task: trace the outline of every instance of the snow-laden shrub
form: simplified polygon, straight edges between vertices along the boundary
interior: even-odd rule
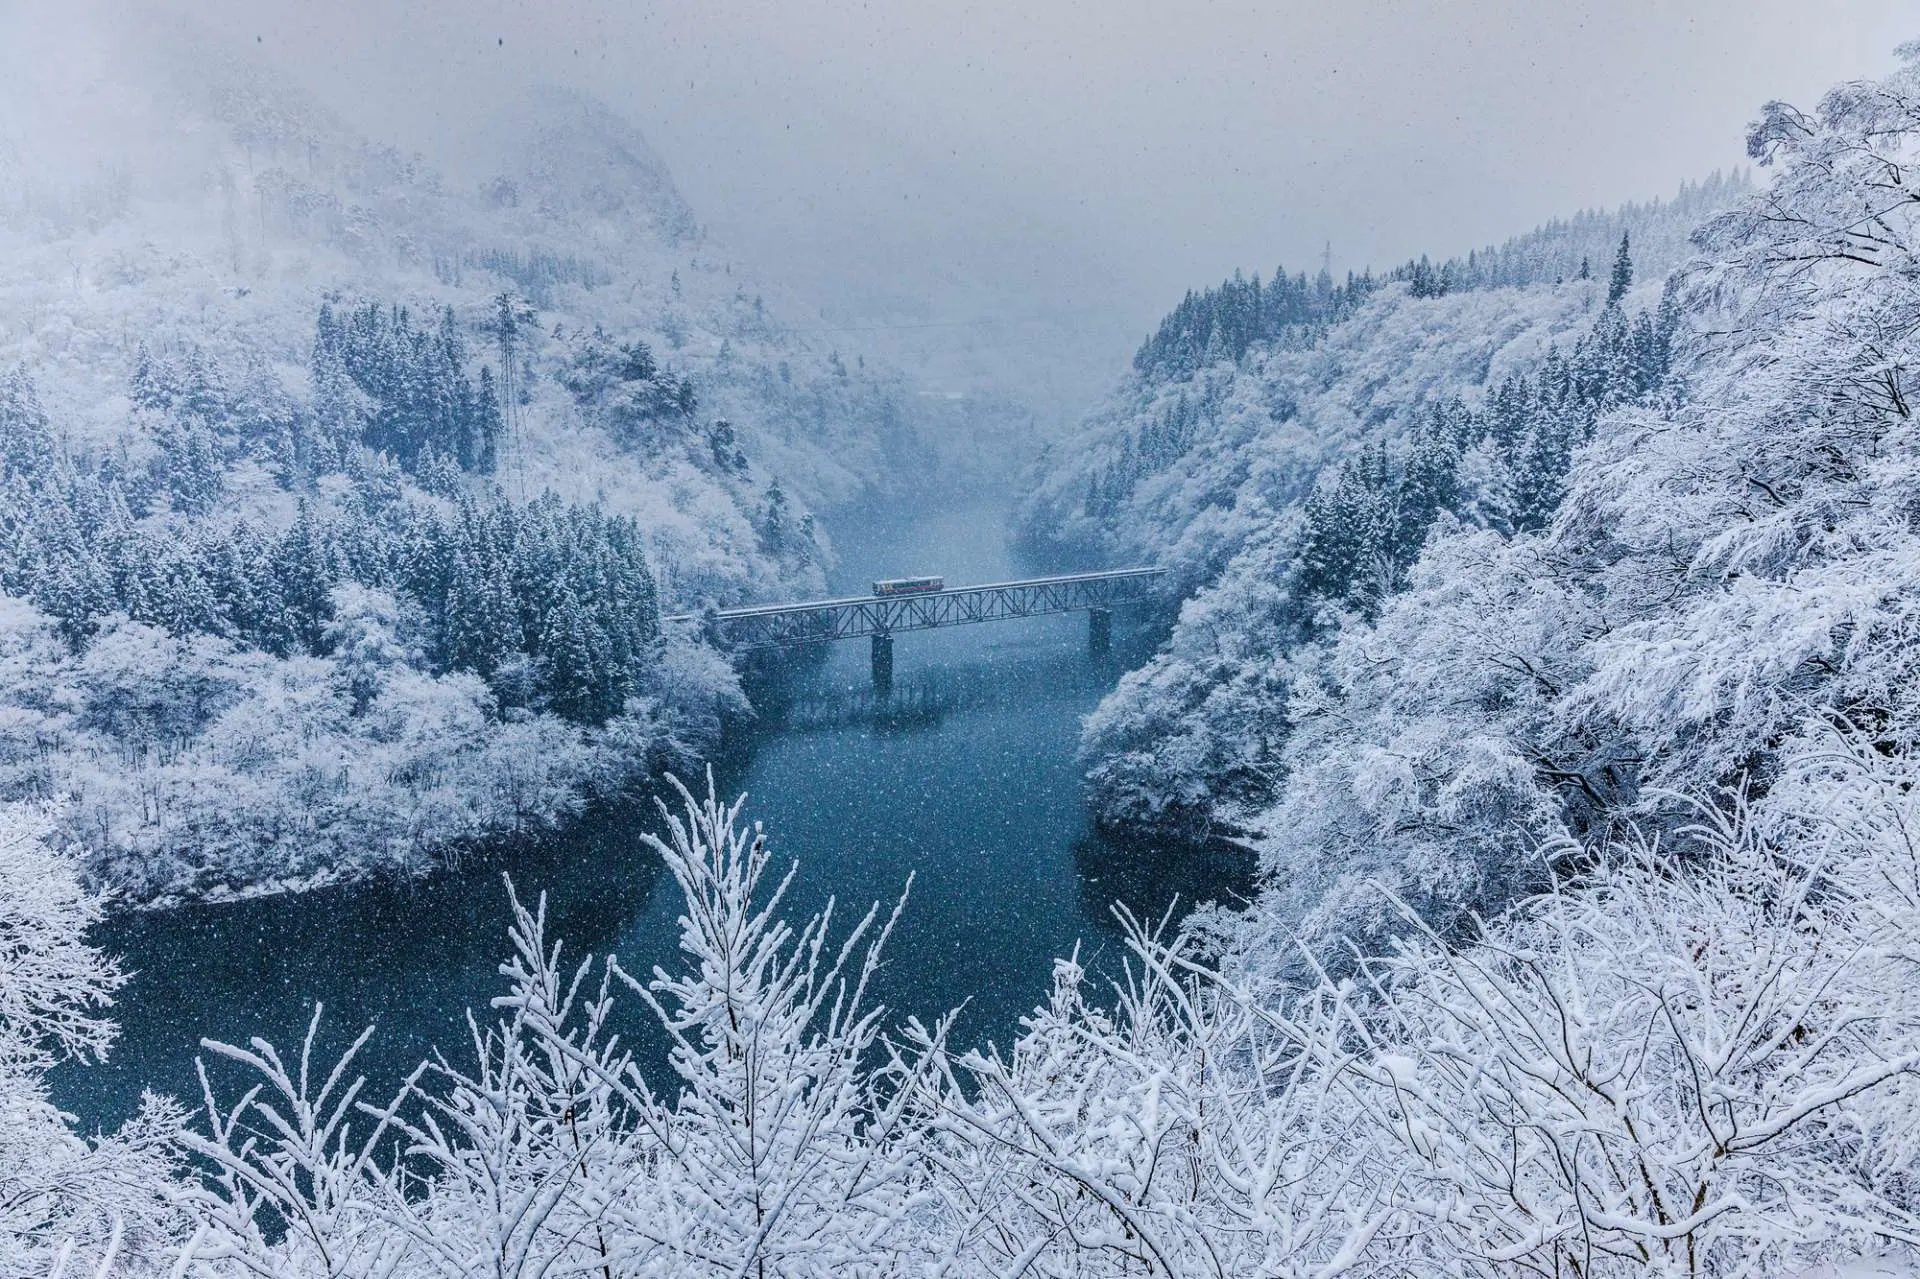
[[[84,1139],[50,1100],[44,1073],[60,1060],[98,1060],[106,1054],[116,1029],[103,1013],[126,978],[115,963],[83,940],[86,929],[101,917],[100,901],[82,889],[72,862],[47,844],[53,825],[49,815],[26,805],[0,807],[0,1272],[10,1275],[146,1273],[162,1269],[179,1239],[181,1218],[167,1196],[177,1169],[172,1142],[180,1117],[179,1107],[149,1095],[140,1113],[115,1135]]]
[[[1392,954],[1362,964],[1366,1006],[1354,1024],[1358,1061],[1349,1075],[1368,1124],[1404,1177],[1427,1256],[1491,1273],[1776,1275],[1821,1257],[1869,1251],[1882,1241],[1919,1242],[1920,1006],[1910,974],[1920,936],[1920,861],[1905,836],[1914,817],[1909,768],[1893,787],[1854,777],[1873,799],[1815,838],[1807,814],[1699,808],[1700,823],[1670,848],[1631,835],[1613,844],[1582,879],[1523,903],[1470,946],[1456,949],[1417,925]]]
[[[685,895],[682,971],[632,975],[613,957],[563,965],[540,904],[530,910],[517,900],[496,1024],[473,1023],[471,1063],[424,1063],[390,1104],[366,1105],[349,1066],[364,1036],[323,1079],[311,1059],[313,1031],[295,1064],[259,1040],[248,1049],[208,1042],[208,1050],[255,1068],[263,1083],[225,1109],[207,1088],[206,1130],[186,1142],[217,1171],[190,1197],[204,1227],[191,1252],[204,1265],[263,1275],[828,1275],[893,1273],[929,1241],[915,1225],[923,1174],[904,1138],[908,1091],[876,1057],[882,1012],[863,997],[900,907],[882,918],[877,905],[837,938],[831,906],[795,931],[780,912],[793,869],[776,882],[766,836],[739,822],[740,807],[680,791],[683,812],[664,814],[668,838],[648,837]],[[649,1076],[606,1026],[617,993],[634,995],[657,1019],[671,1041],[668,1079]]]

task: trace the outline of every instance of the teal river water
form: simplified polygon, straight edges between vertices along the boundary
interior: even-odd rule
[[[823,662],[756,689],[763,716],[715,765],[722,789],[748,793],[747,815],[764,822],[776,852],[799,860],[790,908],[808,912],[834,896],[845,920],[898,893],[912,873],[913,893],[875,988],[892,1022],[959,1009],[957,1041],[1010,1043],[1021,1016],[1047,995],[1052,959],[1078,948],[1096,972],[1113,972],[1119,949],[1112,902],[1159,914],[1170,903],[1244,894],[1250,867],[1235,852],[1103,838],[1087,821],[1074,754],[1080,721],[1128,665],[1144,660],[1147,638],[1119,617],[1112,661],[1088,659],[1084,614],[897,636],[895,696],[879,704],[868,691],[866,641],[842,642]],[[378,1028],[359,1065],[377,1096],[437,1046],[458,1064],[467,1057],[466,1010],[487,1018],[487,1001],[500,990],[507,915],[502,869],[526,895],[546,891],[551,929],[575,954],[616,952],[632,971],[676,961],[678,890],[636,836],[659,821],[645,805],[596,814],[539,848],[504,859],[477,858],[416,885],[383,884],[109,919],[95,937],[135,972],[116,1010],[123,1034],[107,1064],[56,1070],[55,1099],[88,1127],[116,1125],[148,1087],[198,1102],[193,1063],[201,1035],[243,1044],[254,1035],[295,1050],[317,999],[325,1004],[321,1046],[335,1052],[370,1022]],[[873,577],[942,572],[955,585],[1011,576],[999,510],[965,504],[931,514],[906,508],[875,511],[841,534],[841,585]],[[634,1008],[625,1024],[647,1058],[659,1045]],[[217,1084],[238,1083],[230,1068],[218,1068]]]

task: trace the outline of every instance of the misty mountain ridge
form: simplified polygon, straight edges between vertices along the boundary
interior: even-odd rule
[[[0,695],[0,792],[13,799],[68,798],[62,830],[94,881],[141,900],[218,896],[428,869],[451,849],[551,827],[657,768],[698,759],[746,705],[728,662],[697,636],[661,630],[668,609],[819,595],[833,554],[818,512],[914,476],[1000,461],[961,437],[942,442],[924,424],[957,416],[916,396],[900,375],[788,333],[764,286],[708,239],[642,135],[589,97],[535,89],[501,102],[444,169],[357,133],[245,55],[210,51],[203,32],[128,17],[111,32],[84,14],[50,32],[61,58],[8,48],[0,147],[13,180],[0,197],[0,587],[9,596]],[[79,63],[86,74],[52,85],[38,69]]]
[[[98,79],[62,96],[64,120],[9,111],[0,149],[17,178],[0,199],[0,234],[9,243],[0,361],[33,369],[42,399],[64,428],[103,442],[123,428],[123,381],[139,349],[244,348],[296,394],[313,338],[313,315],[323,297],[454,309],[463,326],[477,333],[502,291],[530,302],[552,350],[534,350],[533,361],[565,359],[553,336],[602,330],[615,341],[643,341],[699,388],[702,401],[730,424],[763,483],[777,476],[808,506],[845,501],[890,471],[889,450],[906,448],[916,401],[899,376],[787,332],[783,314],[807,319],[804,307],[753,276],[708,239],[641,132],[586,96],[557,87],[510,94],[450,148],[448,171],[359,134],[245,56],[207,54],[204,36],[176,26],[133,23],[115,39],[82,22]],[[548,378],[533,378],[515,481],[582,499],[603,492],[615,506],[659,503],[662,493],[625,492],[639,483]],[[73,135],[90,158],[29,152],[21,137]],[[17,103],[45,88],[26,75],[15,81]]]
[[[640,228],[663,245],[676,246],[701,242],[706,235],[663,162],[637,127],[588,95],[553,83],[500,95],[482,115],[466,120],[463,139],[447,143],[447,165],[480,190],[486,203],[493,208],[532,208],[528,231],[559,224],[593,245],[620,246]]]

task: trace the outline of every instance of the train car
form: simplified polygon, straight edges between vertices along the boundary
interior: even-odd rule
[[[940,592],[945,589],[943,576],[922,576],[897,579],[877,580],[872,583],[872,594],[877,597]]]

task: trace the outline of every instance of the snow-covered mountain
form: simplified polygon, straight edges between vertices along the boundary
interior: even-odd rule
[[[529,365],[501,472],[512,492],[604,501],[612,510],[645,511],[663,579],[677,596],[764,594],[805,584],[808,569],[777,569],[756,553],[752,519],[776,480],[802,509],[848,501],[913,452],[914,397],[900,378],[785,330],[778,297],[702,231],[642,134],[595,102],[561,89],[508,97],[470,131],[476,141],[451,158],[460,177],[352,131],[248,57],[212,51],[194,31],[128,19],[111,30],[96,21],[43,34],[62,51],[37,65],[89,68],[82,83],[43,84],[29,45],[14,45],[1,122],[0,363],[26,368],[58,430],[78,444],[112,445],[126,432],[127,382],[142,346],[157,356],[199,349],[212,364],[261,379],[295,402],[303,395],[321,302],[405,305],[424,317],[451,306],[479,362],[501,363],[487,336],[502,292],[531,306],[515,358]],[[552,377],[596,328],[617,343],[640,341],[696,389],[701,427],[724,418],[749,469],[722,475],[661,439],[631,448]]]
[[[0,434],[5,440],[4,548],[7,794],[67,799],[66,835],[88,849],[91,873],[136,895],[218,893],[430,864],[447,845],[551,823],[659,762],[701,749],[741,699],[724,661],[693,637],[659,631],[667,609],[819,593],[833,552],[823,511],[938,469],[950,483],[990,460],[950,437],[954,410],[916,394],[903,377],[787,328],[796,307],[711,240],[639,130],[591,99],[557,88],[500,96],[442,158],[407,154],[346,127],[253,54],[126,6],[83,6],[30,23],[0,57]]]
[[[1020,518],[1022,539],[1038,559],[1094,563],[1150,558],[1178,569],[1186,588],[1211,580],[1234,554],[1303,501],[1325,464],[1365,444],[1406,436],[1429,403],[1478,396],[1538,364],[1555,343],[1568,349],[1605,306],[1609,269],[1626,235],[1637,280],[1633,303],[1651,304],[1668,273],[1688,257],[1687,236],[1701,220],[1746,192],[1746,179],[1718,177],[1684,186],[1673,199],[1586,212],[1460,257],[1339,280],[1278,271],[1268,278],[1239,276],[1186,298],[1145,344],[1108,396],[1034,470]]]

